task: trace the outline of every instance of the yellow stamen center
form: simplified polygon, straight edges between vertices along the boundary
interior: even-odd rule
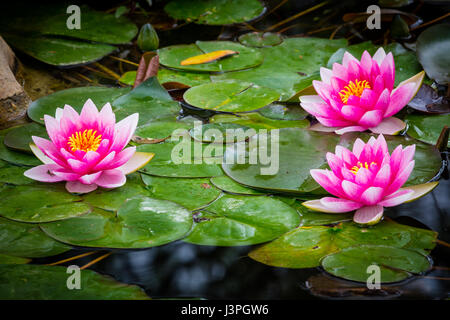
[[[356,82],[350,81],[347,86],[344,87],[339,93],[340,96],[343,103],[347,103],[349,97],[352,95],[359,97],[362,95],[364,89],[369,89],[371,88],[369,84],[366,80],[361,81],[357,80],[354,81]]]
[[[82,132],[80,131],[74,133],[68,140],[68,144],[70,147],[72,152],[79,150],[86,151],[84,152],[92,151],[96,151],[98,148],[102,140],[101,135],[97,135],[97,132],[92,129],[87,129]]]
[[[364,162],[364,166],[361,162],[358,161],[357,166],[353,166],[351,170],[350,171],[354,174],[356,175],[360,169],[364,167],[364,168],[369,169],[369,167],[373,165],[373,164],[377,164],[375,162],[371,162],[370,165],[366,162]]]

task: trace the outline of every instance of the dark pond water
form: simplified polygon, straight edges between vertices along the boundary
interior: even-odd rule
[[[411,299],[415,298],[440,299],[449,297],[450,287],[450,248],[438,244],[432,252],[434,267],[428,274],[385,287],[379,290],[369,292],[363,285],[326,276],[319,268],[303,269],[287,269],[270,267],[252,260],[246,255],[254,247],[217,247],[193,245],[179,241],[171,244],[146,250],[116,251],[106,259],[94,265],[91,269],[103,274],[107,274],[122,282],[139,285],[153,298],[197,297],[209,299],[306,299],[329,298],[350,298]],[[441,240],[450,243],[450,184],[448,172],[444,170],[440,184],[433,192],[417,201],[387,210],[386,215],[399,222],[415,226],[424,227],[437,231]],[[343,13],[363,11],[374,1],[340,1],[318,16],[308,15],[293,27],[285,31],[285,35],[305,35],[310,32],[341,21]],[[234,39],[239,33],[248,32],[234,28],[208,27],[191,24],[178,29],[159,32],[161,47],[172,44],[191,43],[197,40]],[[319,2],[317,1],[289,1],[259,24],[258,27],[265,28]],[[88,251],[83,249],[76,249],[56,257],[36,260],[32,263],[49,263]],[[93,255],[76,261],[80,266],[92,261]],[[314,33],[315,36],[329,37],[332,30]],[[430,12],[422,11],[423,18],[427,18]],[[273,6],[280,1],[270,1],[269,6]],[[95,255],[99,256],[105,252],[100,252]]]

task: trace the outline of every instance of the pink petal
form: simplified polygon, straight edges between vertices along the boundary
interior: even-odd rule
[[[338,77],[344,81],[349,82],[349,77],[348,73],[347,68],[337,63],[334,63],[332,68],[333,76]]]
[[[60,140],[59,135],[60,137],[60,129],[59,122],[54,118],[48,115],[44,115],[44,119],[45,125],[48,135],[54,144],[58,144]]]
[[[374,205],[376,206],[366,206],[357,210],[354,215],[353,220],[355,222],[359,224],[370,225],[372,225],[378,223],[381,219],[383,215],[383,210],[384,212],[383,206],[379,205]]]
[[[393,53],[389,52],[383,61],[380,66],[380,71],[384,81],[386,87],[390,90],[392,90],[394,85],[395,75],[394,59],[392,54]]]
[[[87,164],[86,163],[79,160],[73,159],[68,159],[67,161],[70,167],[75,173],[84,174],[89,169]]]
[[[64,180],[53,173],[53,172],[61,168],[59,165],[55,164],[45,164],[35,167],[34,167],[24,172],[24,176],[25,176],[31,179],[43,182],[58,182]]]
[[[94,168],[100,160],[101,156],[98,152],[92,151],[88,151],[84,156],[82,160],[87,166],[90,169]]]
[[[392,194],[383,198],[383,200],[378,204],[386,207],[390,207],[399,205],[410,199],[410,198],[414,193],[414,191],[409,189],[399,189],[399,190]]]
[[[345,199],[328,197],[323,197],[325,198],[320,199],[320,203],[328,210],[327,212],[339,213],[342,212],[349,212],[358,209],[362,206],[362,204],[349,200]]]
[[[378,100],[378,96],[375,91],[365,88],[367,89],[364,89],[362,94],[360,97],[360,106],[368,110],[374,109],[373,108]]]
[[[377,127],[375,126],[379,125],[383,118],[383,112],[380,110],[372,110],[365,113],[358,122],[361,126],[368,128]]]
[[[392,93],[390,97],[390,102],[388,107],[385,112],[384,117],[389,117],[399,112],[402,108],[406,106],[413,97],[415,93],[414,89],[416,84],[414,83],[407,83],[407,84],[397,87]]]
[[[390,117],[382,120],[377,126],[370,128],[370,129],[373,133],[382,134],[395,135],[405,129],[406,125],[403,121],[395,117]]]
[[[365,78],[368,78],[370,74],[370,72],[372,65],[372,59],[369,53],[365,50],[362,55],[360,64],[364,72]]]
[[[348,126],[337,130],[335,130],[335,133],[339,135],[342,135],[348,132],[362,132],[366,130],[367,130],[367,128],[360,126]]]
[[[45,164],[55,164],[55,162],[45,155],[34,143],[30,143],[29,146],[34,155],[42,162]]]
[[[330,84],[330,80],[333,75],[332,70],[331,70],[327,68],[322,67],[320,68],[320,72],[321,80],[325,83]]]
[[[320,185],[328,192],[333,195],[340,197],[344,195],[342,190],[341,187],[341,179],[340,179],[333,173],[327,170],[315,169],[311,169],[310,173],[314,180]]]
[[[135,113],[118,122],[115,127],[114,140],[110,148],[110,151],[114,151],[118,152],[122,150],[129,142],[131,138],[134,133],[139,119],[139,113]]]
[[[342,64],[345,68],[346,67],[348,66],[350,61],[358,62],[359,64],[359,62],[353,55],[346,51],[344,54]]]
[[[78,181],[68,181],[65,186],[68,191],[72,193],[88,193],[97,189],[97,185],[96,184],[92,184],[88,185],[82,183]]]
[[[363,116],[366,111],[366,110],[358,106],[348,105],[344,105],[341,110],[342,115],[344,118],[353,122],[358,122],[361,117]]]
[[[345,180],[342,183],[342,188],[345,194],[347,199],[351,199],[355,201],[359,201],[360,195],[364,192],[365,188],[355,183]]]
[[[84,128],[90,129],[97,128],[98,124],[99,113],[97,108],[94,103],[91,99],[88,99],[85,103],[82,109],[80,116],[80,120]]]
[[[355,156],[359,159],[361,153],[365,145],[364,141],[359,138],[357,138],[354,143],[352,151]]]
[[[114,160],[116,153],[117,152],[113,151],[112,152],[105,156],[92,170],[95,171],[99,171],[103,170],[108,169]]]
[[[46,139],[40,137],[34,136],[32,136],[32,139],[36,146],[47,156],[52,160],[59,165],[64,167],[68,165],[66,163],[64,160],[54,144],[50,141]]]
[[[62,180],[67,181],[72,181],[79,180],[77,179],[81,176],[79,174],[71,172],[67,170],[63,169],[60,169],[53,171],[54,174],[62,179]]]
[[[380,47],[373,56],[373,60],[375,60],[380,67],[382,63],[386,56],[386,54],[383,47]]]
[[[355,176],[355,183],[356,183],[362,186],[368,186],[371,182],[373,178],[373,173],[369,170],[365,168],[360,168]]]
[[[341,127],[350,126],[352,123],[350,121],[339,119],[333,119],[324,117],[316,116],[317,120],[322,124],[325,126],[332,127]]]
[[[382,198],[384,190],[383,188],[377,187],[370,187],[364,191],[361,195],[361,201],[367,205],[374,205],[378,203]]]
[[[115,125],[115,115],[112,110],[110,103],[106,103],[103,107],[99,113],[99,129],[102,133],[105,128],[112,127]]]
[[[390,181],[391,173],[391,169],[389,164],[383,165],[376,175],[373,181],[373,186],[378,187],[384,188],[387,187]]]
[[[113,161],[109,167],[108,169],[111,169],[119,167],[123,165],[131,159],[134,154],[136,150],[136,148],[137,147],[134,146],[126,148],[116,155]]]
[[[397,176],[393,181],[389,187],[387,191],[387,194],[393,193],[403,186],[403,185],[408,179],[414,167],[415,162],[413,159],[403,170],[399,171],[399,172]]]
[[[87,185],[94,184],[102,174],[102,171],[100,171],[98,172],[84,175],[79,178],[79,182],[80,182]]]
[[[357,162],[358,160],[354,154],[351,151],[344,147],[340,145],[337,145],[335,148],[335,152],[336,156],[343,160],[347,165],[351,166],[352,164]]]
[[[101,187],[108,188],[114,188],[119,187],[125,184],[126,180],[126,177],[124,173],[120,170],[116,169],[111,169],[113,170],[107,170],[103,171],[99,178],[96,180],[96,184]]]

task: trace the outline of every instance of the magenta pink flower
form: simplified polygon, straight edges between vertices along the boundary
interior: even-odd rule
[[[300,96],[301,106],[308,112],[316,117],[320,124],[313,126],[311,130],[326,131],[334,131],[340,135],[346,132],[370,130],[375,133],[395,134],[405,128],[404,122],[397,118],[391,117],[402,109],[414,97],[421,85],[424,75],[423,71],[409,79],[402,82],[394,90],[395,70],[394,59],[392,53],[386,54],[383,48],[379,48],[372,58],[366,50],[359,61],[349,53],[345,52],[342,65],[334,62],[332,70],[321,67],[320,72],[322,81],[313,80],[313,85],[318,95]]]
[[[361,224],[375,224],[382,218],[384,207],[392,207],[407,201],[415,200],[432,190],[439,183],[435,182],[428,183],[405,188],[401,188],[410,175],[414,167],[414,161],[415,145],[411,145],[404,148],[399,144],[390,156],[383,134],[376,139],[372,136],[366,144],[358,137],[353,146],[353,152],[341,146],[336,146],[335,153],[327,153],[326,157],[331,171],[327,170],[314,169],[309,172],[315,180],[327,191],[336,197],[325,197],[319,200],[305,201],[303,205],[313,210],[332,213],[341,213],[357,210],[352,220]]]
[[[69,192],[80,193],[86,193],[95,190],[98,186],[106,188],[115,188],[124,185],[126,181],[126,174],[133,172],[147,164],[152,158],[154,154],[136,152],[136,146],[124,148],[129,142],[136,128],[138,121],[138,113],[131,115],[116,124],[115,116],[109,103],[105,104],[100,113],[92,101],[88,98],[79,115],[70,105],[65,105],[63,109],[57,107],[55,119],[48,115],[44,116],[45,125],[51,141],[40,137],[33,136],[32,138],[35,144],[30,145],[33,152],[44,164],[28,170],[23,174],[32,179],[44,182],[52,182],[67,181],[66,188]]]

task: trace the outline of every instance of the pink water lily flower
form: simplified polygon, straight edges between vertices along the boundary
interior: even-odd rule
[[[313,86],[318,95],[306,95],[300,97],[301,105],[306,111],[316,117],[320,123],[311,127],[312,130],[325,131],[334,131],[340,135],[346,132],[370,130],[375,133],[395,134],[405,128],[405,123],[399,119],[392,116],[399,112],[415,96],[421,85],[424,75],[423,71],[407,80],[402,82],[394,90],[395,70],[394,59],[392,53],[386,54],[383,48],[379,48],[372,58],[366,50],[359,61],[348,52],[345,52],[342,64],[334,63],[332,69],[320,68],[321,81],[313,80]]]
[[[319,200],[305,201],[303,205],[313,210],[331,213],[339,213],[356,211],[353,217],[354,221],[361,224],[374,224],[380,221],[383,215],[384,207],[390,207],[414,200],[431,191],[439,182],[434,182],[402,188],[414,168],[415,145],[411,145],[404,148],[399,144],[390,156],[387,144],[382,134],[376,139],[372,136],[366,144],[359,137],[354,143],[352,151],[338,145],[335,150],[335,154],[328,152],[326,156],[330,170],[314,169],[310,171],[311,176],[327,191],[336,197],[325,197]]]
[[[115,188],[124,185],[126,181],[126,175],[139,169],[149,162],[154,154],[137,152],[134,146],[126,148],[136,128],[138,121],[138,113],[133,114],[117,123],[110,104],[106,103],[100,112],[90,98],[84,105],[79,115],[71,106],[65,104],[64,109],[57,108],[55,118],[48,115],[44,116],[45,126],[51,141],[40,137],[32,136],[34,143],[30,145],[33,152],[44,164],[28,170],[23,174],[27,177],[42,182],[52,182],[67,181],[65,186],[69,192],[78,193],[88,193],[100,187],[107,188]]]

